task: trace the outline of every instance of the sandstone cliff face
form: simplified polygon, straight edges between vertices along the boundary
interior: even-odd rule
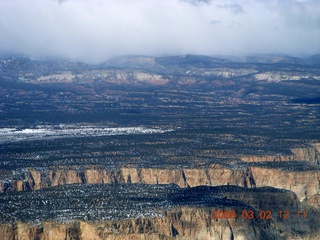
[[[262,239],[279,239],[269,223],[265,224],[263,231],[261,225],[258,221],[250,222],[251,221],[221,219],[215,220],[212,219],[212,210],[208,209],[188,208],[182,208],[171,212],[167,212],[165,217],[161,218],[145,219],[135,219],[119,221],[106,221],[98,223],[76,222],[67,224],[47,222],[36,225],[22,223],[8,224],[0,226],[0,234],[3,240],[29,240],[33,239],[46,240],[59,240],[68,239],[91,240],[112,239],[116,240],[125,239],[206,239],[226,240],[245,239],[251,240]]]
[[[270,169],[255,167],[251,167],[251,171],[257,187],[266,186],[272,186],[278,188],[290,190],[295,193],[300,201],[305,201],[314,206],[319,207],[320,193],[320,172],[310,171],[297,171],[299,172],[283,171],[274,169]]]
[[[212,219],[212,212],[204,210],[199,211],[199,210],[192,208],[182,208],[178,211],[173,213],[168,213],[168,217],[173,220],[172,221],[173,226],[176,233],[181,239],[224,239],[246,239],[250,240],[259,239],[263,239],[266,237],[269,239],[277,239],[277,234],[273,231],[268,223],[262,229],[260,225],[261,223],[257,221],[253,222],[241,220],[225,219]],[[269,231],[267,233],[263,231]]]
[[[97,184],[98,183],[135,183],[158,184],[167,184],[174,183],[181,187],[192,187],[202,185],[216,186],[221,185],[235,185],[250,187],[250,173],[248,176],[248,170],[232,170],[217,164],[213,164],[207,169],[169,169],[147,168],[138,169],[136,168],[126,168],[124,167],[118,170],[108,170],[98,166],[88,166],[83,170],[76,170],[74,166],[52,168],[49,170],[41,170],[41,171],[30,168],[25,171],[22,178],[18,179],[12,179],[10,183],[1,182],[0,189],[1,192],[5,191],[5,184],[10,185],[10,187],[18,191],[30,189],[34,190],[46,187],[68,184],[79,183]]]
[[[22,239],[26,240],[77,239],[87,240],[114,239],[213,239],[221,240],[249,239],[318,239],[320,226],[319,211],[299,202],[295,194],[288,191],[280,191],[273,188],[265,188],[249,189],[232,186],[212,188],[203,187],[183,189],[176,194],[172,193],[171,199],[182,205],[171,209],[156,209],[160,214],[156,217],[128,218],[91,222],[76,221],[67,223],[55,222],[44,222],[32,223],[18,222],[0,225],[0,240]],[[237,214],[237,219],[224,217],[212,218],[215,209],[222,210],[234,210]],[[254,209],[256,217],[252,219],[244,218],[241,212]],[[273,211],[270,219],[258,218],[260,210]],[[290,218],[284,219],[279,217],[278,211],[290,210]],[[308,215],[299,219],[294,212],[298,210],[305,210]],[[205,205],[194,207],[193,204],[198,204],[201,198],[212,207]],[[210,201],[218,195],[219,202]],[[196,197],[196,202],[190,201],[190,197]],[[38,201],[37,197],[34,201]]]
[[[88,166],[82,171],[72,168],[53,168],[46,172],[42,172],[30,168],[25,174],[23,179],[14,179],[10,182],[0,182],[0,191],[3,192],[9,187],[19,191],[30,189],[40,189],[45,187],[77,183],[86,183],[90,184],[105,183],[135,183],[158,184],[167,184],[174,183],[181,187],[191,187],[203,185],[213,186],[228,185],[236,185],[250,188],[268,186],[289,190],[297,194],[300,201],[304,201],[316,207],[320,207],[320,171],[289,171],[256,167],[252,167],[245,170],[232,170],[217,164],[213,164],[207,169],[165,169],[145,168],[141,169],[133,168],[122,168],[118,170],[109,171],[101,167],[93,166]]]
[[[229,199],[239,200],[253,207],[253,209],[259,209],[259,211],[255,211],[256,216],[261,211],[272,211],[272,221],[263,220],[265,224],[270,223],[279,235],[287,239],[292,239],[292,236],[300,234],[298,233],[303,233],[304,237],[300,236],[298,239],[308,239],[308,237],[314,236],[314,239],[317,239],[316,234],[319,234],[319,230],[315,230],[320,224],[319,213],[312,207],[305,203],[300,203],[296,195],[292,192],[273,191],[272,193],[266,189],[259,192],[249,191],[245,192],[237,191],[223,193],[224,196]],[[284,219],[283,216],[281,217],[279,211],[284,212],[285,210],[289,212],[288,218]],[[308,215],[302,217],[297,215],[297,211],[301,212],[305,211]],[[308,234],[312,235],[307,236]],[[259,217],[255,216],[259,219]]]
[[[315,145],[309,147],[303,148],[295,148],[291,149],[292,154],[288,155],[279,155],[275,156],[275,155],[254,156],[246,156],[240,157],[240,160],[244,162],[271,162],[292,161],[306,161],[315,164],[319,165],[320,163],[320,152],[319,154],[320,145],[318,144],[313,144]]]
[[[296,234],[292,234],[293,230],[302,232],[297,239],[317,239],[319,232],[310,230],[310,223],[280,224],[270,220],[265,220],[221,219],[212,219],[212,209],[208,209],[188,207],[182,207],[166,213],[163,218],[134,219],[111,221],[102,221],[97,223],[85,222],[62,223],[46,222],[36,225],[18,222],[13,224],[4,224],[0,226],[0,235],[2,240],[32,240],[36,239],[41,240],[70,240],[74,239],[85,240],[94,240],[147,239],[163,240],[166,239],[184,239],[189,240],[193,239],[236,240],[295,239]]]

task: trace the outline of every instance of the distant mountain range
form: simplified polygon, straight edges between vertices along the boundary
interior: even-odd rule
[[[315,65],[320,64],[320,54],[316,54],[318,55],[313,55],[307,58],[303,58],[287,56],[283,55],[256,55],[244,57],[228,56],[221,56],[215,57],[200,55],[186,55],[178,56],[156,57],[137,55],[125,56],[113,58],[100,65],[100,66],[105,67],[122,67],[139,68],[143,68],[151,70],[162,70],[165,68],[188,68],[192,67],[201,68],[210,68],[234,65],[234,64],[239,63],[243,64],[250,63],[275,64],[282,64],[305,65]]]
[[[12,56],[7,55],[0,58],[0,77],[4,80],[14,80],[21,81],[38,80],[44,77],[51,82],[54,82],[56,78],[62,79],[66,78],[73,82],[77,79],[78,82],[85,82],[90,78],[91,80],[105,78],[117,80],[124,78],[119,76],[125,74],[126,79],[130,77],[134,79],[141,77],[150,79],[155,77],[169,80],[173,77],[181,76],[188,77],[211,77],[228,78],[256,74],[254,78],[258,80],[281,80],[318,79],[318,67],[320,63],[320,53],[304,59],[295,57],[272,55],[259,55],[241,58],[239,57],[214,57],[198,55],[167,56],[163,57],[156,57],[137,55],[117,57],[100,64],[95,65],[58,59],[33,59],[27,56],[20,56],[16,55]],[[270,76],[269,71],[273,71],[278,76]],[[123,73],[119,75],[119,71]],[[306,73],[301,75],[302,72]]]

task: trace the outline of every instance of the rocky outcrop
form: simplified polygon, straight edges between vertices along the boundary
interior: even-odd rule
[[[182,208],[175,211],[167,213],[165,217],[161,218],[141,219],[135,219],[119,221],[106,221],[98,223],[81,222],[67,223],[69,224],[45,222],[38,225],[22,223],[6,224],[0,226],[0,234],[3,240],[27,240],[36,239],[43,240],[48,239],[52,240],[65,239],[93,240],[108,239],[112,240],[129,239],[215,239],[219,240],[246,239],[250,239],[254,240],[259,239],[279,239],[276,233],[269,223],[264,224],[263,229],[260,222],[256,221],[250,221],[219,219],[216,220],[212,219],[212,211],[209,209],[206,210],[193,208]]]
[[[35,80],[32,80],[29,82],[38,84],[41,83],[51,83],[62,82],[67,83],[80,81],[84,82],[85,81],[102,81],[110,83],[120,84],[131,83],[145,83],[153,85],[165,85],[170,81],[160,74],[151,73],[143,70],[121,69],[116,69],[112,68],[107,70],[88,70],[83,72],[79,74],[75,74],[69,71],[63,71],[45,76],[41,76]]]
[[[111,221],[102,221],[97,223],[80,221],[69,223],[43,222],[37,225],[19,222],[12,224],[4,224],[0,225],[0,235],[2,240],[31,240],[35,239],[42,240],[57,240],[64,239],[69,240],[73,239],[86,240],[93,240],[148,239],[157,239],[161,240],[166,239],[205,239],[228,240],[240,240],[244,239],[248,240],[279,239],[305,239],[317,239],[318,232],[310,228],[310,222],[307,223],[302,221],[294,224],[289,224],[285,222],[277,223],[271,220],[267,220],[221,219],[212,219],[212,213],[213,209],[207,208],[182,207],[174,210],[166,212],[164,217],[160,218],[134,219]],[[300,234],[293,233],[300,231]]]
[[[0,191],[3,192],[11,189],[20,191],[31,189],[35,190],[47,187],[54,186],[77,183],[87,183],[91,184],[104,183],[134,183],[157,184],[167,184],[174,183],[181,187],[191,187],[203,185],[211,186],[232,185],[241,186],[249,188],[258,187],[269,186],[292,191],[297,194],[300,201],[305,201],[314,206],[320,207],[320,171],[289,171],[270,168],[258,167],[251,167],[247,169],[241,169],[235,170],[216,164],[212,164],[208,169],[168,169],[146,168],[139,169],[132,167],[124,167],[118,170],[110,170],[97,166],[86,166],[85,169],[80,170],[73,166],[52,168],[49,170],[38,170],[31,168],[26,171],[22,174],[20,179],[13,179],[0,182]]]
[[[77,183],[87,183],[91,184],[104,183],[135,183],[158,184],[167,184],[174,183],[181,187],[192,187],[202,185],[216,186],[221,185],[234,185],[251,187],[250,183],[252,180],[248,174],[248,170],[232,170],[217,164],[213,164],[207,169],[170,169],[144,168],[140,169],[131,167],[124,167],[118,170],[110,170],[97,166],[87,166],[82,170],[77,169],[75,166],[69,166],[52,168],[48,170],[43,169],[41,170],[30,168],[23,172],[19,179],[13,179],[7,183],[2,182],[2,188],[0,189],[2,192],[9,188],[21,191],[30,189],[34,190],[52,186]],[[5,184],[10,185],[10,187],[4,187]]]
[[[316,74],[308,73],[293,72],[281,71],[269,71],[271,72],[266,72],[255,74],[254,76],[256,80],[261,80],[273,82],[277,82],[287,80],[298,80],[307,79],[320,80],[320,76]]]
[[[259,188],[248,188],[232,186],[209,187],[203,186],[192,188],[179,188],[175,186],[165,189],[169,185],[156,186],[137,184],[108,185],[104,184],[86,185],[88,184],[59,187],[26,193],[20,193],[4,194],[1,199],[2,205],[0,219],[4,223],[0,225],[0,235],[2,240],[21,239],[84,239],[180,239],[291,239],[318,239],[320,226],[319,211],[304,203],[300,203],[296,195],[290,191],[285,191],[269,187]],[[119,215],[103,220],[84,221],[89,214],[94,215],[103,210],[97,204],[105,202],[103,209],[108,208],[112,204],[112,209]],[[146,215],[142,214],[140,206],[131,204],[137,201],[144,206],[157,214]],[[167,203],[162,208],[158,204],[152,210],[148,207],[153,202],[159,202],[159,200]],[[80,216],[68,222],[61,221],[67,215],[77,216],[77,211]],[[234,211],[236,215],[221,214],[218,218],[215,211]],[[19,198],[8,211],[8,203],[15,197]],[[290,216],[284,219],[284,214],[280,216],[280,212],[288,211]],[[131,211],[139,208],[135,215],[126,215]],[[19,215],[24,210],[29,213],[26,217]],[[66,206],[75,209],[65,213]],[[248,211],[253,211],[254,216],[250,219]],[[110,201],[110,197],[116,197],[116,202]],[[48,199],[49,195],[51,199],[45,203],[42,199]],[[105,211],[104,216],[112,213]],[[271,214],[266,218],[267,210]],[[52,212],[47,214],[48,208]],[[108,188],[115,190],[109,192]],[[9,214],[10,218],[4,218]],[[302,213],[298,216],[297,211]],[[55,219],[50,221],[46,219]]]
[[[278,188],[289,190],[295,193],[300,201],[305,201],[311,205],[319,207],[320,205],[320,171],[283,171],[275,169],[270,169],[255,167],[251,167],[251,171],[257,187],[266,186],[272,186]]]
[[[292,148],[291,150],[291,154],[285,155],[273,155],[251,156],[244,156],[240,157],[240,160],[244,162],[272,162],[293,161],[305,161],[318,165],[320,164],[320,152],[319,154],[320,145],[318,144],[313,144],[313,145],[303,148]]]

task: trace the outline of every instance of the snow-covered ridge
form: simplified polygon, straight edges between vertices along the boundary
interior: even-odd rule
[[[78,137],[91,136],[104,136],[119,135],[142,134],[147,134],[162,133],[172,131],[172,129],[166,129],[139,127],[121,127],[113,128],[101,126],[79,125],[47,125],[43,126],[38,126],[34,128],[27,128],[23,129],[19,128],[0,128],[0,143],[27,140],[47,139],[54,138]]]

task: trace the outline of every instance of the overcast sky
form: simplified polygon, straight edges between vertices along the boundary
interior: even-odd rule
[[[12,51],[37,56],[54,56],[70,58],[76,60],[94,63],[101,62],[115,56],[134,54],[153,55],[170,55],[195,54],[214,55],[218,54],[233,55],[240,55],[258,53],[279,53],[297,56],[304,54],[313,54],[320,53],[320,0],[193,0],[0,0],[0,51]]]

